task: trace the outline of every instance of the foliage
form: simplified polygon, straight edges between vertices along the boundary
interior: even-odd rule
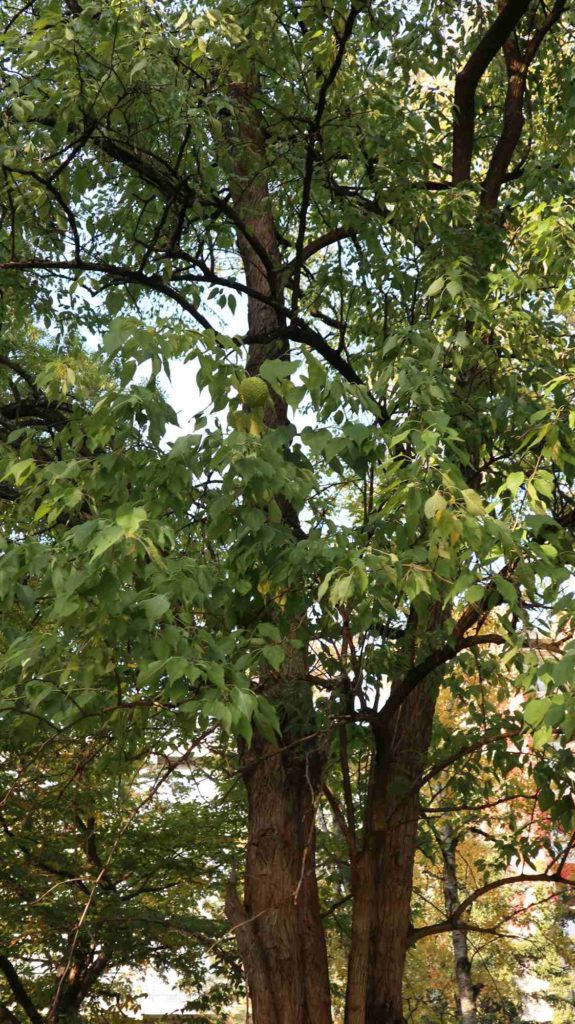
[[[158,913],[175,920],[198,911],[207,877],[218,909],[243,835],[245,809],[235,789],[224,807],[156,798],[137,815],[140,785],[153,757],[208,757],[208,771],[228,799],[227,776],[247,782],[246,757],[297,745],[317,814],[319,882],[325,907],[344,901],[330,936],[335,975],[347,953],[357,851],[369,831],[370,789],[382,747],[391,758],[384,795],[398,813],[421,788],[420,850],[433,857],[431,782],[445,774],[456,823],[466,831],[471,807],[504,801],[486,858],[476,854],[479,889],[521,862],[550,882],[566,885],[570,835],[574,827],[573,566],[575,491],[573,324],[573,70],[569,50],[574,14],[559,2],[553,22],[536,3],[482,73],[474,108],[480,121],[463,171],[452,93],[464,53],[476,53],[487,27],[483,5],[289,2],[158,6],[139,0],[41,0],[23,7],[8,0],[3,16],[0,265],[3,311],[0,345],[0,497],[2,501],[2,773],[21,780],[7,798],[2,899],[25,884],[27,942],[69,981],[68,935],[121,965],[169,962],[200,986],[208,968],[197,946],[157,937]],[[140,931],[124,901],[90,855],[80,822],[95,821],[114,862],[109,871],[137,891],[151,850],[158,857],[159,887]],[[415,766],[389,755],[402,711],[423,692],[442,696]],[[165,383],[181,359],[197,366],[197,389],[185,414],[193,429],[168,444],[165,431],[179,426]],[[500,117],[511,44],[526,58],[518,136],[497,178],[509,142],[511,99]],[[256,418],[241,408],[245,372],[263,380],[272,399]],[[44,904],[42,893],[54,863],[81,881]],[[50,1003],[40,976],[18,965],[42,1009]],[[440,920],[420,919],[416,892],[413,927],[443,934]],[[182,855],[170,862],[172,835],[187,837]],[[24,806],[32,809],[15,833],[14,816]],[[525,828],[527,805],[541,828]],[[66,786],[74,762],[88,765]],[[528,779],[530,804],[516,794]],[[306,771],[316,757],[319,782]]]

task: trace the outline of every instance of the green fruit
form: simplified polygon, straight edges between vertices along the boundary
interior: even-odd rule
[[[239,386],[239,394],[243,404],[250,408],[260,408],[264,406],[269,398],[269,391],[267,383],[261,378],[253,375],[242,380]]]

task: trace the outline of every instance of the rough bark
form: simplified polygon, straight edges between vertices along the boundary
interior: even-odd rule
[[[228,914],[233,922],[246,971],[255,1024],[327,1024],[331,1019],[327,959],[316,884],[314,838],[315,792],[314,779],[321,768],[315,751],[280,751],[259,737],[242,758],[243,775],[248,795],[249,836],[246,860],[244,900],[243,906],[231,899],[228,903]]]
[[[374,890],[374,875],[375,859],[368,832],[367,840],[368,846],[357,855],[352,866],[352,884],[353,900],[352,922],[346,994],[345,1024],[365,1024],[370,958],[370,944]]]
[[[345,1024],[403,1024],[402,988],[406,954],[409,942],[411,897],[419,812],[419,792],[418,787],[431,738],[436,696],[435,685],[429,681],[422,684],[408,695],[382,730],[375,733],[375,753],[369,793],[363,849],[356,858],[352,873],[354,903],[350,954],[349,958]]]
[[[372,840],[374,853],[374,875],[369,978],[365,1024],[403,1024],[402,985],[410,928],[410,910],[419,813],[419,792],[417,784],[421,777],[431,738],[436,696],[436,686],[429,680],[412,692],[395,714],[389,726],[377,739],[375,768],[373,780]]]
[[[477,45],[464,67],[457,75],[455,84],[454,99],[455,114],[454,121],[452,168],[452,179],[454,184],[460,184],[471,177],[475,130],[475,97],[480,80],[529,7],[530,0],[509,0],[501,8],[497,17]]]
[[[277,752],[259,737],[241,759],[248,800],[249,832],[243,905],[231,891],[227,910],[237,934],[257,1024],[328,1024],[331,1019],[327,960],[317,892],[314,849],[314,809],[322,771],[317,752],[296,744]],[[389,706],[375,732],[375,754],[363,847],[352,859],[353,917],[345,1024],[403,1024],[402,984],[410,931],[410,910],[419,813],[418,787],[430,743],[435,706],[434,671],[454,654],[449,646],[413,668],[392,690]],[[279,248],[268,188],[265,148],[252,102],[256,81],[232,87],[236,113],[232,190],[239,250],[250,295],[248,306],[249,335],[267,340],[250,346],[246,370],[257,375],[263,359],[289,357]],[[483,75],[502,49],[507,59],[509,84],[502,135],[494,150],[483,188],[482,206],[493,208],[522,133],[526,68],[510,62],[510,37],[529,7],[529,0],[507,0],[456,79],[452,183],[469,181],[473,161],[476,92]],[[298,253],[304,252],[307,207],[316,141],[307,149],[306,187],[298,236]],[[273,408],[266,412],[266,424],[272,428],[287,424],[286,406],[276,395]],[[306,704],[310,723],[314,712],[305,682],[305,667],[300,667],[299,694],[293,705],[297,722],[297,701]],[[562,4],[557,2],[528,58],[532,58]],[[297,519],[285,502],[283,514],[297,532]],[[282,685],[289,690],[297,680],[297,672]],[[285,740],[298,740],[287,725]],[[296,270],[293,285],[297,299],[299,274]],[[267,689],[277,697],[277,679]],[[316,125],[321,123],[322,108],[319,104]]]
[[[62,1024],[76,1018],[84,1001],[108,965],[108,961],[103,955],[95,954],[91,951],[86,951],[84,955],[77,958],[65,973],[64,982],[59,984],[46,1018],[46,1024]]]
[[[331,1024],[330,990],[325,937],[321,919],[315,871],[315,810],[322,769],[321,756],[314,744],[301,738],[313,730],[313,705],[305,668],[305,654],[285,659],[281,680],[274,674],[258,682],[278,708],[284,727],[281,750],[257,735],[249,748],[241,750],[240,759],[248,800],[248,833],[243,904],[231,887],[226,910],[236,934],[251,999],[254,1024]],[[249,334],[259,336],[283,327],[281,286],[278,280],[280,257],[265,170],[264,144],[250,101],[253,86],[244,84],[233,89],[237,113],[237,133],[233,141],[235,162],[232,190],[237,221],[238,245],[247,285],[262,298],[251,294],[248,305]],[[263,360],[270,358],[287,358],[289,351],[285,338],[250,346],[246,367],[248,374],[257,374]],[[288,423],[285,403],[275,394],[273,408],[266,409],[265,420],[270,429]],[[286,501],[282,510],[287,521],[297,529],[297,517]]]
[[[458,1011],[460,1015],[461,1024],[477,1024],[477,1008],[476,991],[472,980],[466,932],[460,928],[454,928],[452,932],[452,943],[454,956]],[[441,849],[444,863],[443,880],[446,914],[448,918],[454,914],[459,905],[458,886],[456,864],[456,850],[457,842],[454,836],[449,821],[444,821],[441,830]]]

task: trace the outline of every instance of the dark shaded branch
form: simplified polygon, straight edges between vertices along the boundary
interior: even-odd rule
[[[0,1020],[1,1024],[21,1024],[21,1022],[9,1008],[7,1005],[2,1003],[0,1006]]]
[[[455,638],[442,647],[432,651],[429,655],[407,672],[403,679],[392,691],[379,716],[382,725],[386,725],[402,703],[406,700],[410,693],[434,671],[446,664],[464,650],[485,644],[496,643],[500,644],[508,642],[496,634],[479,634],[475,636]]]
[[[482,634],[478,632],[472,637],[465,635],[474,625],[479,629],[488,611],[505,601],[497,591],[495,580],[485,587],[483,598],[467,606],[458,619],[452,635],[444,645],[432,651],[406,673],[404,677],[393,685],[389,698],[375,718],[376,727],[382,730],[387,728],[397,710],[409,696],[414,689],[428,678],[430,674],[450,661],[463,650],[493,641],[494,636],[500,641],[498,634]],[[504,567],[500,575],[508,580],[517,565],[514,559]]]
[[[305,239],[317,145],[319,140],[322,119],[325,111],[328,93],[337,76],[342,64],[347,44],[352,34],[355,22],[360,11],[352,4],[341,33],[336,40],[338,44],[333,62],[320,88],[314,117],[309,129],[304,166],[304,171],[294,265],[293,282],[293,311],[297,310],[299,296],[302,265],[305,259]]]
[[[37,172],[31,169],[23,167],[11,167],[5,169],[11,173],[16,173],[20,175],[29,177],[44,187],[54,199],[63,211],[67,220],[73,240],[75,260],[79,260],[81,255],[81,247],[79,231],[76,218],[69,204],[60,191],[53,183],[52,176],[46,179]]]
[[[332,230],[317,238],[303,247],[302,254],[302,262],[304,262],[313,255],[338,241],[353,237],[354,233],[352,229],[348,229],[341,227]]]
[[[470,179],[473,153],[475,124],[475,98],[478,85],[483,75],[529,7],[530,0],[509,0],[478,44],[462,70],[457,74],[454,95],[454,117],[452,167],[453,184],[459,184]]]
[[[4,955],[0,954],[0,969],[4,975],[17,1003],[21,1006],[32,1024],[43,1024],[43,1018],[35,1007],[10,960]]]
[[[212,326],[195,305],[188,300],[181,292],[164,282],[159,275],[147,275],[140,271],[104,262],[80,260],[68,260],[24,259],[0,264],[0,270],[12,270],[16,271],[35,270],[49,270],[84,271],[106,275],[126,283],[132,283],[164,295],[175,302],[188,313],[205,329],[212,330]]]
[[[255,335],[244,335],[241,339],[242,343],[250,345],[271,345],[277,340],[286,339],[307,346],[322,356],[329,365],[351,384],[366,387],[365,382],[339,351],[335,349],[317,332],[312,328],[299,321],[298,322]],[[367,390],[368,396],[377,408],[376,419],[380,425],[386,422],[389,418],[385,410],[374,396]]]
[[[497,204],[502,185],[508,176],[507,172],[513,156],[521,137],[525,121],[523,109],[526,90],[528,69],[545,37],[561,16],[567,5],[567,0],[556,0],[552,9],[528,42],[523,56],[515,41],[509,37],[503,47],[508,79],[504,109],[502,130],[493,152],[483,186],[481,201],[483,208],[493,209]]]
[[[37,390],[33,377],[28,372],[21,364],[5,355],[0,354],[0,364],[10,369],[18,376],[25,380],[31,389],[35,391]]]
[[[505,741],[516,736],[520,735],[522,729],[518,728],[512,731],[504,732],[498,731],[486,736],[484,736],[475,742],[464,746],[442,761],[432,766],[407,792],[402,798],[402,803],[406,799],[415,791],[422,788],[435,777],[443,772],[446,768],[450,767],[462,758],[467,756],[493,743],[500,741]]]
[[[323,787],[323,792],[328,802],[333,814],[337,825],[347,843],[350,855],[352,860],[355,852],[355,837],[348,823],[341,807],[337,799],[326,783]]]
[[[559,20],[566,9],[568,5],[568,0],[555,0],[552,8],[547,14],[545,18],[539,27],[534,33],[527,45],[525,50],[524,59],[528,65],[532,62],[541,44],[548,33]]]
[[[12,486],[5,483],[0,483],[0,500],[11,501],[17,501],[20,496],[20,491],[16,488]]]
[[[319,333],[304,325],[290,325],[271,330],[262,334],[254,335],[248,334],[241,337],[242,344],[255,345],[272,345],[275,341],[283,339],[306,345],[321,355],[331,367],[339,372],[348,382],[359,385],[363,384],[363,380],[339,352],[331,346]]]
[[[346,810],[346,814],[350,832],[355,844],[356,830],[355,813],[349,768],[349,760],[347,738],[347,730],[346,723],[340,722],[338,725],[339,741],[339,750],[340,764],[342,776],[342,783]]]
[[[93,141],[100,149],[123,165],[130,167],[145,181],[156,188],[166,199],[179,201],[184,208],[190,207],[198,198],[196,191],[190,188],[187,182],[179,178],[171,169],[168,164],[160,164],[152,153],[146,156],[118,140],[95,136]],[[226,215],[249,243],[269,272],[273,269],[267,252],[239,214],[224,198],[215,194],[202,195],[203,202],[214,207],[217,211]]]

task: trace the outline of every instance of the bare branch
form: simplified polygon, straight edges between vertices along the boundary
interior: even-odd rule
[[[461,902],[450,917],[443,921],[419,928],[413,929],[410,935],[409,944],[412,945],[428,936],[454,930],[454,928],[495,933],[493,928],[482,928],[460,920],[463,914],[480,898],[488,893],[509,885],[541,883],[562,884],[575,888],[575,879],[564,877],[559,870],[552,873],[546,872],[509,876],[492,881],[478,888]]]

